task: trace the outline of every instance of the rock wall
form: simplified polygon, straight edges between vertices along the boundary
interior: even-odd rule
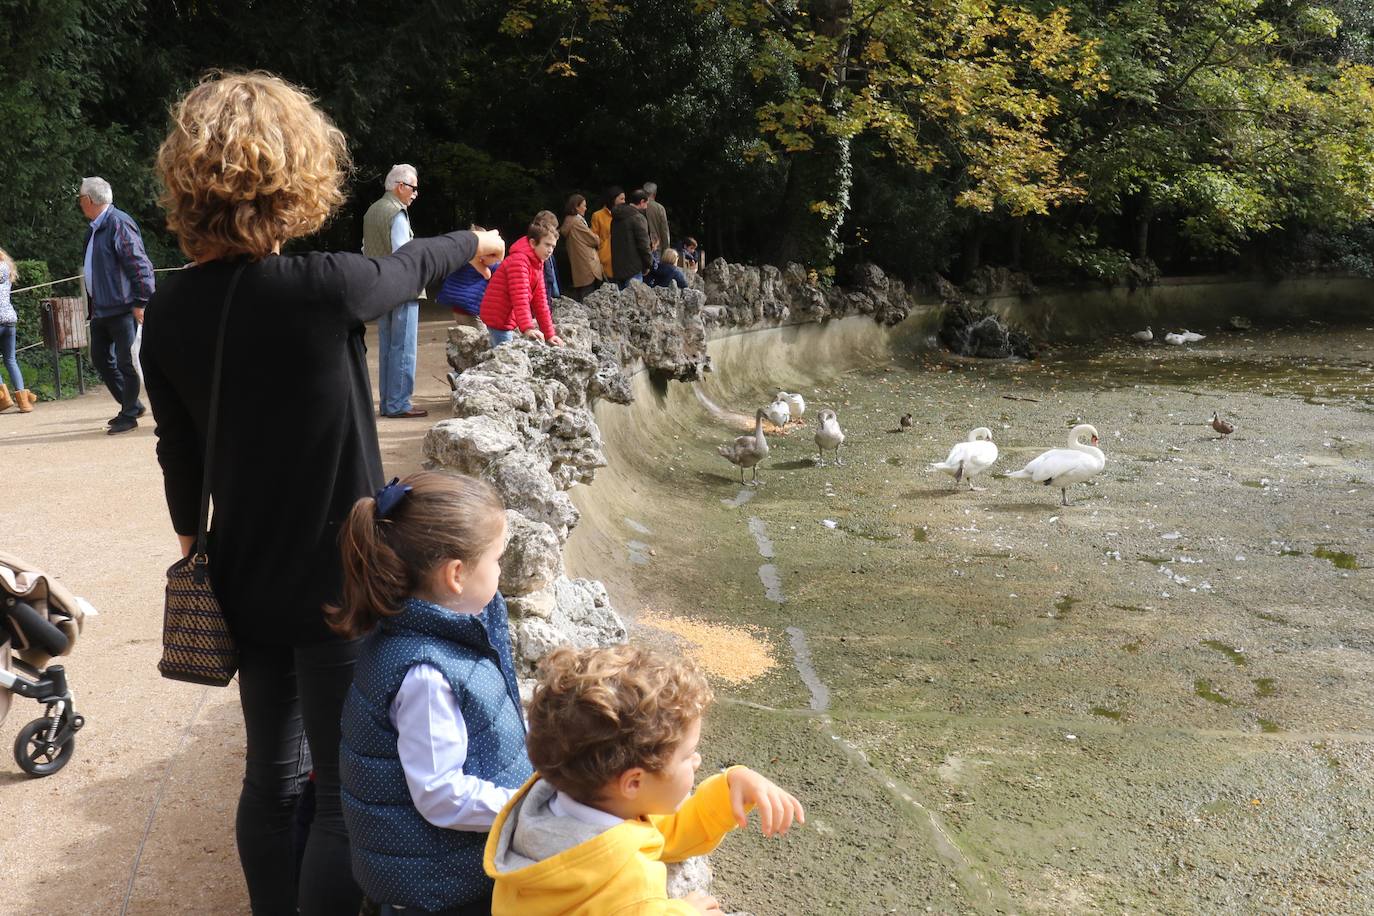
[[[797,264],[785,269],[734,265],[717,259],[697,278],[693,290],[663,289],[634,284],[622,291],[605,286],[579,303],[564,297],[554,303],[554,319],[566,346],[557,348],[521,339],[492,351],[483,332],[462,325],[449,329],[448,359],[453,369],[453,418],[440,421],[426,436],[424,447],[429,465],[485,478],[495,486],[507,506],[510,536],[500,584],[509,606],[517,667],[522,678],[531,678],[538,658],[561,642],[587,647],[624,641],[627,632],[600,582],[567,577],[561,552],[580,515],[565,491],[577,484],[589,484],[606,461],[590,404],[598,399],[630,403],[629,374],[643,370],[658,378],[690,382],[711,369],[706,343],[711,336],[732,331],[862,314],[889,326],[904,320],[917,302],[917,292],[868,265],[859,271],[854,287],[822,289]]]

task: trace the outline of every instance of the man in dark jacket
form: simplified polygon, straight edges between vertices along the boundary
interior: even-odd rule
[[[109,435],[135,430],[146,409],[139,399],[141,385],[133,355],[133,344],[147,304],[155,289],[154,273],[136,222],[127,214],[112,205],[112,191],[108,182],[97,176],[82,180],[77,201],[90,226],[84,240],[84,275],[91,321],[90,343],[92,359],[111,394],[120,405],[120,412],[107,422]]]
[[[628,202],[616,206],[612,212],[611,240],[612,256],[612,277],[623,290],[631,281],[640,279],[653,265],[649,240],[649,232],[646,214],[649,199],[643,190],[636,190],[629,195]]]

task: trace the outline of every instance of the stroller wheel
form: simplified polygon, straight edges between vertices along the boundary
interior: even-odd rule
[[[45,717],[31,721],[21,729],[14,742],[14,756],[21,769],[32,776],[41,777],[56,773],[70,760],[75,748],[75,737],[70,735],[64,743],[49,744],[45,738],[53,720]]]

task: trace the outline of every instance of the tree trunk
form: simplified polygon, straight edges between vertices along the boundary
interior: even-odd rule
[[[1011,268],[1019,271],[1022,266],[1022,250],[1026,224],[1026,217],[1013,217],[1010,234],[1009,245],[1010,249],[1009,258]]]
[[[840,232],[850,207],[852,176],[849,139],[833,136],[822,129],[813,133],[813,148],[791,154],[784,195],[778,211],[777,234],[771,247],[774,261],[780,264],[796,261],[807,267],[823,269],[831,266],[841,249]],[[808,71],[803,76],[804,83],[817,94],[833,114],[839,114],[836,87],[844,83],[849,46],[848,31],[853,12],[853,0],[815,0],[810,4],[809,25],[817,34],[837,41],[831,72]]]
[[[981,267],[982,249],[987,226],[981,219],[975,219],[974,224],[970,226],[963,239],[964,247],[962,259],[963,279],[968,280]]]

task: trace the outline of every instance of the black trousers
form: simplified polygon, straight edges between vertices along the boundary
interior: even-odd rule
[[[90,328],[90,347],[92,361],[113,397],[120,405],[119,416],[134,420],[143,406],[139,399],[141,386],[132,355],[132,347],[137,331],[137,323],[131,312],[122,315],[92,318]]]
[[[362,895],[352,876],[350,852],[340,799],[339,776],[340,717],[360,645],[360,640],[337,640],[304,648],[240,645],[239,687],[247,740],[245,775],[236,818],[237,845],[254,916],[358,916]],[[315,772],[315,811],[298,876],[293,833],[297,802],[311,768]]]

